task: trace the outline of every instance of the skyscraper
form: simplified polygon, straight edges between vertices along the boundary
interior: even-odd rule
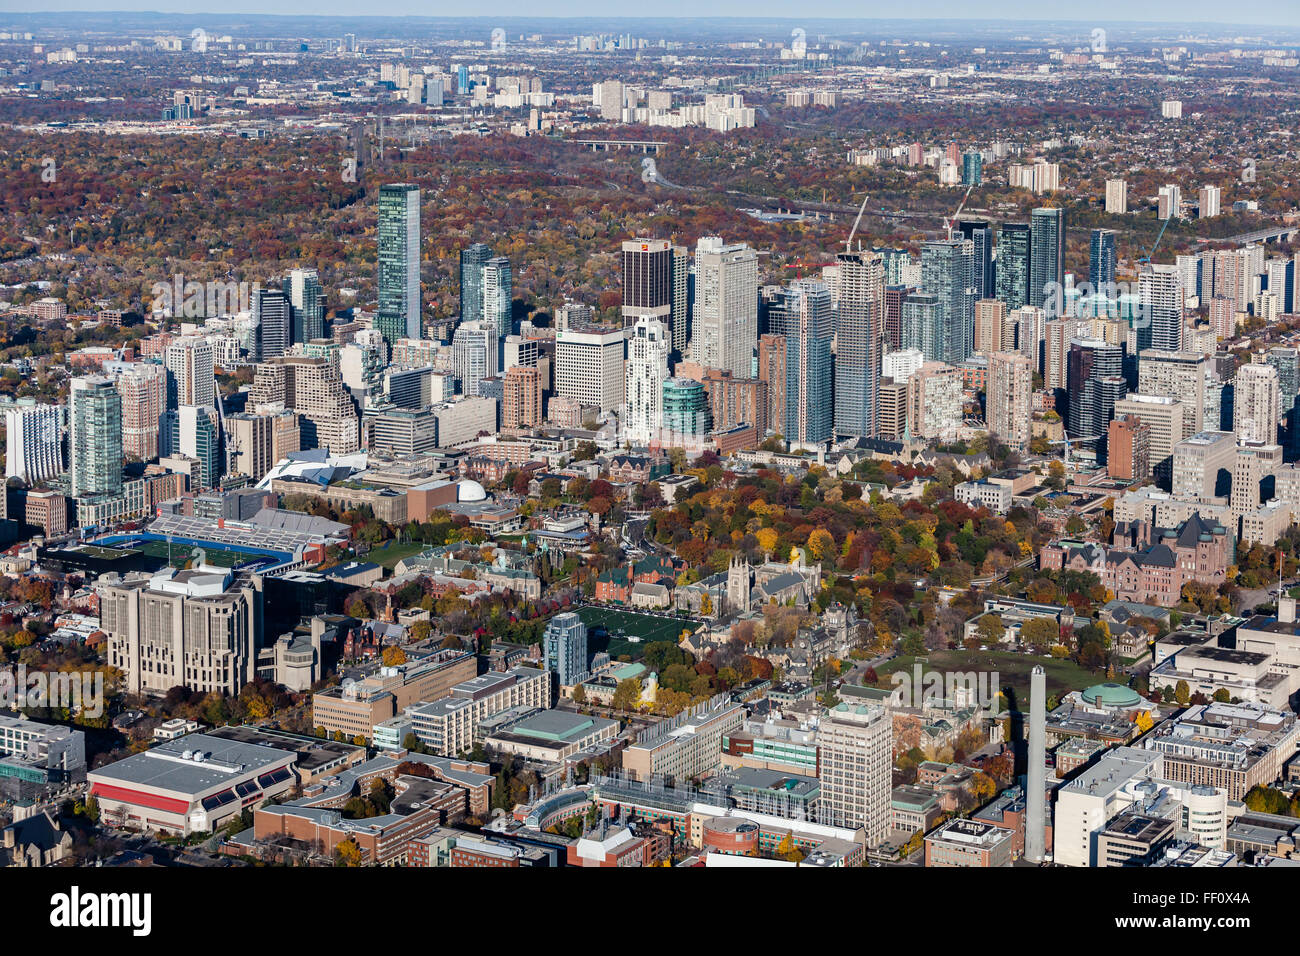
[[[292,342],[304,343],[325,337],[325,322],[324,295],[316,270],[306,269],[295,269],[290,272],[286,285],[292,311]]]
[[[996,282],[993,263],[994,235],[992,226],[987,220],[958,220],[957,225],[961,238],[970,239],[974,245],[974,255],[972,275],[975,299],[994,297],[996,290]]]
[[[1244,364],[1237,372],[1234,381],[1233,431],[1238,442],[1258,442],[1270,445],[1276,442],[1280,415],[1280,388],[1278,371],[1274,366],[1264,362]]]
[[[1150,348],[1178,352],[1182,347],[1184,325],[1183,287],[1176,265],[1149,265],[1139,276],[1139,322],[1148,326],[1150,330]]]
[[[178,338],[167,346],[164,353],[164,364],[167,375],[167,408],[175,409],[182,405],[200,405],[217,406],[214,353],[213,346],[205,339],[195,336]]]
[[[633,326],[642,315],[658,318],[669,332],[671,353],[681,356],[685,349],[687,341],[687,308],[689,261],[686,250],[663,239],[636,238],[622,243],[623,296],[622,313],[625,326]]]
[[[178,411],[180,453],[199,462],[198,486],[200,490],[216,487],[224,473],[221,460],[220,438],[221,432],[216,409],[210,406],[181,405]]]
[[[938,359],[957,366],[966,361],[974,351],[974,304],[975,300],[973,275],[975,266],[974,243],[970,240],[955,239],[925,242],[922,247],[922,291],[937,298],[937,316],[943,353]]]
[[[121,398],[110,380],[101,376],[73,379],[70,392],[71,468],[71,492],[74,497],[97,495],[119,495],[122,490]]]
[[[938,300],[936,296],[917,292],[908,295],[902,300],[901,313],[903,332],[902,344],[904,349],[921,351],[926,361],[942,361],[946,353],[946,346],[943,339],[943,330],[939,322]]]
[[[986,405],[986,419],[990,433],[1015,450],[1022,451],[1028,447],[1030,435],[1033,377],[1029,359],[1020,353],[999,351],[988,354],[988,381]]]
[[[889,831],[892,752],[892,721],[885,709],[870,705],[841,703],[826,713],[819,721],[817,736],[821,793],[819,800],[819,822],[835,826],[862,828],[867,845],[877,845],[885,840]]]
[[[475,243],[462,250],[460,254],[459,271],[460,295],[460,318],[462,322],[480,320],[483,316],[483,267],[493,256],[492,250],[484,243]]]
[[[259,346],[256,354],[249,356],[253,361],[258,362],[284,355],[292,341],[291,305],[288,296],[280,290],[259,290],[254,292],[252,309],[257,321],[257,339]]]
[[[63,440],[64,426],[64,409],[57,405],[37,404],[28,398],[5,409],[6,445],[6,478],[18,478],[30,485],[35,485],[64,472]]]
[[[519,429],[542,425],[542,389],[540,372],[536,367],[514,366],[506,371],[503,382],[502,429]]]
[[[453,369],[460,382],[462,395],[470,396],[479,395],[479,382],[497,375],[498,333],[496,326],[483,319],[461,323],[454,332],[452,343],[452,359]]]
[[[695,259],[695,296],[692,350],[692,357],[703,366],[727,371],[737,378],[751,378],[758,326],[758,273],[756,252],[745,244],[724,245],[720,237],[701,237],[697,244]]]
[[[1125,180],[1119,179],[1108,179],[1105,185],[1105,211],[1109,214],[1127,214],[1127,184]]]
[[[161,417],[166,407],[166,373],[163,367],[155,364],[135,363],[120,373],[116,380],[116,387],[122,399],[122,424],[123,454],[142,461],[149,461],[158,457]]]
[[[1105,463],[1105,442],[1115,403],[1127,393],[1122,373],[1122,348],[1096,339],[1075,339],[1070,344],[1067,377],[1069,387],[1067,433],[1071,439],[1088,439],[1073,447],[1080,449],[1094,449],[1098,463]]]
[[[421,337],[420,233],[420,189],[413,184],[386,184],[380,187],[378,233],[378,309],[374,326],[380,330],[390,347],[401,338],[417,339]]]
[[[663,406],[664,382],[670,377],[668,358],[671,345],[668,331],[664,321],[653,315],[644,315],[637,319],[627,341],[626,380],[626,413],[624,425],[624,438],[635,445],[648,445],[657,439],[663,426]]]
[[[1037,208],[1031,212],[1028,304],[1046,309],[1049,319],[1059,317],[1059,311],[1053,315],[1049,304],[1054,308],[1059,302],[1052,294],[1053,289],[1064,290],[1065,239],[1066,229],[1065,210],[1061,208]]]
[[[1090,235],[1089,281],[1093,294],[1113,295],[1116,269],[1115,231],[1108,229],[1094,229]]]
[[[997,255],[995,266],[996,296],[1007,304],[1009,312],[1030,304],[1029,298],[1031,226],[1024,223],[1003,223],[998,230]]]
[[[872,437],[875,433],[876,392],[880,375],[884,287],[884,262],[882,256],[874,251],[862,250],[838,254],[839,280],[838,318],[835,331],[836,341],[834,387],[834,432],[838,435]],[[793,360],[786,354],[787,373]]]
[[[779,307],[772,310],[772,333],[784,335],[786,342],[785,422],[777,424],[787,440],[796,444],[815,445],[831,440],[833,424],[832,393],[832,356],[833,318],[829,289],[821,280],[801,279],[793,282],[782,291]],[[875,386],[873,382],[870,389],[873,423]]]
[[[512,277],[510,261],[505,257],[493,257],[484,264],[482,271],[483,321],[495,330],[499,338],[508,335],[513,331],[512,304]]]
[[[573,686],[586,677],[588,670],[587,628],[576,612],[564,612],[553,617],[544,630],[543,642],[546,668],[557,672],[560,687]]]

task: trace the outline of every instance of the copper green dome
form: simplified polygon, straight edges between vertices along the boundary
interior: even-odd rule
[[[1119,708],[1136,707],[1142,703],[1143,698],[1129,687],[1111,682],[1107,682],[1091,686],[1080,693],[1084,702],[1092,706],[1108,708]]]

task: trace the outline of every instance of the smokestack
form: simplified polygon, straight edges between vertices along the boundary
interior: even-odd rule
[[[1045,670],[1039,665],[1032,668],[1030,692],[1030,720],[1028,741],[1027,792],[1027,807],[1025,841],[1025,857],[1029,862],[1042,863],[1045,856],[1045,725],[1046,701]]]

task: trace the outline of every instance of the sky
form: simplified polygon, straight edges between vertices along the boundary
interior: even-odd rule
[[[1217,0],[1094,0],[1062,7],[1042,0],[926,0],[922,3],[901,4],[895,0],[716,0],[703,5],[693,0],[656,0],[650,5],[613,6],[606,0],[553,0],[540,4],[533,0],[495,0],[488,17],[634,17],[771,17],[795,22],[800,18],[891,18],[1025,20],[1056,18],[1077,22],[1116,23],[1130,22],[1211,23],[1237,23],[1244,27],[1265,24],[1300,26],[1300,1],[1286,0],[1275,2],[1227,4]],[[102,11],[156,11],[168,13],[274,14],[340,16],[401,16],[452,17],[478,13],[472,5],[424,0],[386,0],[371,7],[353,0],[39,0],[0,0],[0,11],[42,13],[85,10]]]

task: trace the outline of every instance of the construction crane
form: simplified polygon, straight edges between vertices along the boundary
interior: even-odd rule
[[[1162,239],[1164,233],[1173,217],[1172,214],[1165,219],[1154,243],[1147,255],[1138,259],[1137,261],[1139,265],[1150,264],[1153,256]]]
[[[1072,438],[1067,435],[1063,440],[1057,440],[1048,442],[1049,445],[1064,445],[1064,464],[1067,472],[1069,471],[1070,459],[1069,455],[1071,443],[1079,443],[1097,440],[1103,437],[1099,435],[1087,436],[1077,436]]]
[[[957,219],[975,187],[972,183],[966,191],[955,212],[948,218],[944,220],[945,231],[948,239],[953,238],[952,231]]]
[[[865,193],[849,236],[845,241],[845,252],[848,253],[852,252],[852,242],[855,236],[865,210],[865,207],[869,196]]]

